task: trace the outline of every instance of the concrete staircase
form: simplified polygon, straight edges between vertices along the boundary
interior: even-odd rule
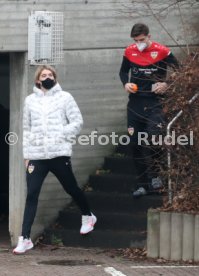
[[[74,204],[72,204],[60,213],[57,223],[45,230],[44,237],[44,242],[48,244],[52,242],[52,237],[53,237],[60,241],[66,246],[90,247],[109,248],[142,247],[146,245],[147,211],[150,207],[156,208],[162,204],[162,196],[150,195],[137,199],[133,199],[131,190],[135,187],[136,183],[134,175],[133,162],[133,158],[127,155],[129,148],[120,146],[117,150],[116,155],[105,157],[103,168],[95,175],[90,175],[89,182],[89,188],[86,194],[93,213],[97,216],[98,220],[94,231],[88,235],[82,236],[79,233],[81,218],[80,212]]]

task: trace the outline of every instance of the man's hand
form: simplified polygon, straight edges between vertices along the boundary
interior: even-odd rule
[[[137,85],[134,83],[126,83],[124,87],[125,88],[125,92],[126,91],[129,93],[136,93],[137,91]]]
[[[163,93],[167,90],[168,86],[166,82],[157,82],[156,84],[155,82],[155,87],[152,92],[154,92],[156,94],[165,94]]]

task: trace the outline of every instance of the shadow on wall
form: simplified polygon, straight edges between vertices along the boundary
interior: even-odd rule
[[[4,215],[8,216],[8,210],[9,190],[9,147],[7,143],[5,141],[5,137],[6,135],[9,131],[9,110],[4,107],[4,106],[0,104],[0,172],[1,170],[0,177],[0,216]]]

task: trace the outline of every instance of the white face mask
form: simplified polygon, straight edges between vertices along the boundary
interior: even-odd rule
[[[140,43],[136,43],[136,45],[139,51],[142,52],[143,50],[147,48],[147,44],[144,42],[138,42]]]

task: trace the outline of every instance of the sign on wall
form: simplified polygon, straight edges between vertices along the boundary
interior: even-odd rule
[[[64,32],[63,23],[64,25],[63,12],[33,11],[29,17],[28,32],[28,60],[30,60],[30,64],[34,65],[45,64],[57,64],[62,63],[63,59],[63,36]]]

